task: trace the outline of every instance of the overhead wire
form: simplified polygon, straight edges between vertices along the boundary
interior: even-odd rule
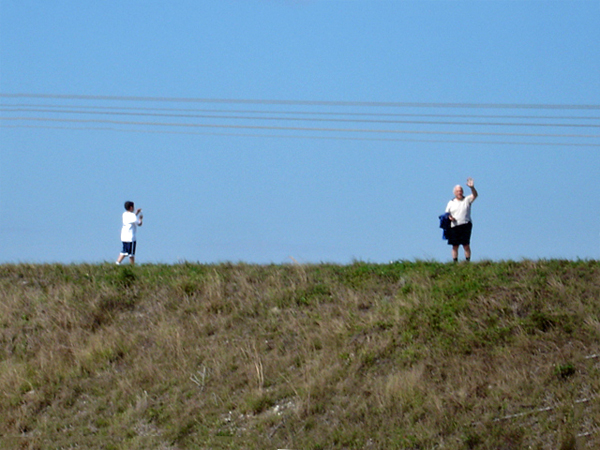
[[[394,138],[361,137],[351,136],[321,136],[299,135],[285,135],[238,133],[184,131],[162,130],[134,129],[128,129],[109,127],[85,127],[63,126],[31,125],[4,125],[0,124],[0,128],[23,128],[65,130],[102,131],[110,131],[130,133],[165,134],[192,135],[215,136],[242,137],[263,138],[324,140],[368,141],[394,142],[437,143],[466,144],[491,145],[546,146],[573,147],[600,147],[600,144],[573,143],[563,142],[529,142],[507,141],[486,141],[464,140],[434,139]]]
[[[37,108],[39,107],[61,109],[68,108],[77,108],[95,110],[101,110],[148,111],[161,111],[194,113],[198,112],[217,113],[262,114],[279,114],[288,115],[292,114],[326,116],[356,116],[379,117],[433,117],[456,118],[478,118],[501,119],[539,119],[568,120],[600,120],[600,116],[551,116],[529,115],[467,114],[429,114],[401,113],[345,112],[313,111],[268,110],[222,109],[207,109],[140,107],[113,106],[67,105],[45,104],[0,104],[0,107],[12,107]]]
[[[242,99],[174,97],[123,96],[91,95],[19,93],[12,94],[6,93],[0,93],[0,97],[9,98],[34,98],[57,99],[84,100],[126,101],[149,102],[200,103],[258,104],[281,105],[342,106],[385,107],[444,108],[457,108],[530,109],[575,110],[600,110],[600,105],[592,104],[522,104],[516,103],[512,104],[496,103],[446,103],[402,102],[358,101],[330,101],[296,100],[256,99]]]
[[[128,131],[140,133],[161,133],[256,137],[274,137],[319,139],[430,142],[517,145],[547,145],[600,147],[600,143],[588,141],[600,138],[600,134],[584,133],[513,132],[463,130],[466,127],[537,128],[600,128],[600,116],[559,113],[567,110],[600,110],[600,105],[513,104],[493,103],[438,103],[266,100],[178,97],[153,97],[12,93],[0,93],[0,98],[5,99],[0,105],[0,128],[33,128]],[[481,138],[512,137],[522,141],[475,141],[443,139],[413,139],[395,137],[399,135],[475,136]],[[453,111],[460,108],[490,110],[522,109],[558,112],[558,114],[482,114]],[[194,103],[232,105],[251,105],[255,108],[184,108],[171,106],[167,103]],[[335,123],[353,125],[346,127],[302,126],[285,126],[282,122],[304,124]],[[437,110],[426,113],[416,112],[411,108],[432,108]],[[127,117],[166,119],[162,120],[126,120]],[[303,107],[298,110],[273,108],[275,106]],[[555,142],[556,138],[580,140],[575,142]],[[68,123],[90,126],[64,126],[51,124]],[[23,102],[22,99],[37,99],[39,102]],[[243,130],[254,130],[260,133],[243,133]],[[531,139],[547,139],[543,142],[532,142]],[[395,125],[404,125],[403,129],[396,129]],[[389,127],[369,127],[376,124]],[[206,131],[210,129],[231,131]],[[271,132],[284,132],[287,134],[275,134]],[[433,125],[442,129],[431,129]]]
[[[204,124],[196,123],[143,122],[139,121],[122,121],[103,119],[65,119],[34,117],[14,117],[10,118],[0,118],[0,120],[27,121],[67,122],[80,123],[98,123],[102,124],[171,127],[225,128],[232,129],[280,130],[295,131],[345,132],[356,133],[377,133],[408,134],[428,134],[451,135],[494,136],[533,137],[588,138],[600,138],[600,135],[594,134],[561,134],[539,133],[515,133],[493,132],[477,132],[412,130],[403,130],[340,128],[302,127],[267,126],[251,125]]]
[[[600,128],[600,124],[582,124],[511,122],[473,122],[437,121],[395,120],[373,119],[362,119],[322,118],[261,116],[257,117],[222,115],[183,114],[119,111],[86,111],[85,109],[73,110],[61,110],[37,108],[14,108],[0,107],[0,111],[5,112],[30,112],[76,114],[103,115],[132,116],[153,117],[186,118],[218,119],[241,120],[256,120],[314,122],[367,123],[394,124],[437,125],[483,126],[554,127],[593,128]]]

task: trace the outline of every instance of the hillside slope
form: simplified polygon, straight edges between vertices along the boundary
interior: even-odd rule
[[[563,449],[600,448],[600,264],[595,261],[548,261],[458,263],[402,262],[380,265],[357,262],[350,265],[294,265],[200,264],[119,266],[109,265],[0,265],[0,449],[257,449]]]

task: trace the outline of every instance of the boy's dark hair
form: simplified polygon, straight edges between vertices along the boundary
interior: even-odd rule
[[[125,210],[129,211],[134,205],[134,203],[130,201],[126,201],[124,204]]]

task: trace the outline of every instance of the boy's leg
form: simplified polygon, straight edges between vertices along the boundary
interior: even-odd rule
[[[127,242],[122,242],[122,250],[117,259],[116,264],[120,265],[125,258],[126,256],[130,256],[130,259],[134,256],[135,250],[134,244]]]

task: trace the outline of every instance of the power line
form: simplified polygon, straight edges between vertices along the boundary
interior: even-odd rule
[[[191,131],[155,130],[128,129],[107,127],[81,127],[59,126],[29,125],[4,125],[0,124],[0,128],[21,128],[44,129],[67,130],[100,131],[113,131],[131,133],[170,134],[240,137],[267,138],[305,139],[312,140],[331,140],[364,141],[400,142],[433,143],[470,144],[483,145],[507,145],[530,146],[585,147],[600,147],[600,144],[573,143],[557,142],[527,142],[505,141],[479,141],[435,139],[384,138],[369,137],[327,136],[291,135],[256,134],[242,133],[205,132]]]
[[[362,112],[332,112],[318,111],[256,110],[224,109],[200,109],[178,108],[135,107],[115,106],[62,105],[48,104],[0,104],[0,107],[51,108],[61,109],[68,108],[76,108],[98,110],[150,111],[160,111],[194,113],[198,112],[215,113],[264,114],[279,114],[288,115],[292,114],[326,116],[356,116],[379,117],[433,117],[456,118],[475,118],[498,119],[535,119],[542,120],[546,119],[553,120],[600,120],[600,116],[556,116],[522,115],[456,114],[426,114],[404,113],[384,113]]]
[[[349,106],[372,107],[452,108],[502,109],[534,109],[557,110],[600,110],[600,105],[566,104],[513,104],[491,103],[434,103],[412,102],[339,101],[285,100],[263,99],[234,99],[175,97],[112,96],[98,95],[54,94],[19,93],[12,94],[0,93],[0,97],[9,98],[33,98],[81,100],[126,101],[149,102],[196,103],[256,104],[275,105]]]
[[[147,122],[135,121],[121,121],[102,119],[65,119],[34,117],[18,117],[10,118],[0,117],[0,120],[21,121],[35,121],[85,123],[95,123],[117,125],[151,126],[160,127],[178,127],[201,128],[244,129],[267,130],[292,131],[340,132],[359,133],[407,134],[446,135],[494,136],[529,137],[570,138],[600,138],[600,135],[578,134],[522,133],[490,132],[444,131],[410,130],[363,129],[351,128],[334,128],[300,127],[267,126],[251,125],[206,124],[188,123]]]
[[[559,111],[600,109],[600,105],[508,104],[373,102],[271,100],[191,98],[44,94],[20,93],[16,94],[0,93],[0,97],[6,100],[0,104],[0,126],[4,128],[32,128],[129,131],[139,133],[187,134],[250,137],[283,137],[299,139],[325,139],[485,144],[489,141],[451,140],[451,136],[468,136],[494,138],[504,137],[519,138],[526,142],[494,141],[489,144],[520,145],[549,145],[599,147],[598,143],[582,141],[600,138],[600,134],[578,133],[518,132],[518,128],[559,128],[600,129],[599,116],[580,114],[553,114]],[[459,111],[458,108],[485,109],[497,108],[506,110],[510,108],[549,111],[545,114],[495,114]],[[197,108],[169,106],[168,102],[222,104],[228,106]],[[413,139],[399,135],[448,136],[448,139]],[[551,140],[580,139],[574,142],[530,142],[537,139]],[[429,108],[438,110],[417,112],[409,108]],[[254,108],[233,107],[234,104],[254,105]],[[506,131],[491,131],[491,127],[505,127]],[[343,127],[317,125],[327,123],[345,125]],[[23,98],[38,99],[38,102],[22,102]],[[59,126],[59,124],[79,124],[83,126]],[[484,131],[476,131],[474,127],[488,127]],[[257,134],[243,133],[253,129]],[[457,111],[443,111],[443,107]],[[293,108],[277,108],[285,105]],[[442,129],[430,129],[435,126]]]
[[[181,114],[140,112],[106,111],[66,110],[57,111],[53,109],[33,108],[0,108],[0,111],[7,112],[32,112],[74,114],[103,115],[131,116],[154,117],[187,118],[221,119],[240,120],[259,120],[313,122],[364,123],[395,124],[430,125],[449,125],[472,126],[500,126],[557,127],[588,128],[600,128],[600,124],[569,124],[557,123],[501,122],[467,122],[445,121],[390,120],[374,119],[309,118],[303,117],[275,117],[277,116],[258,117],[219,115]]]

